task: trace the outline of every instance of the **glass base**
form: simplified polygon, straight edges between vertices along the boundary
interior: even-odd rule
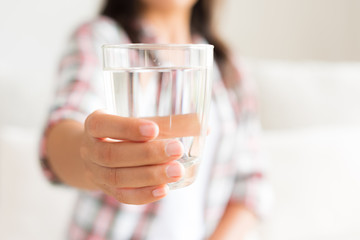
[[[183,159],[179,159],[178,161],[183,164],[183,165],[185,169],[185,174],[183,178],[176,182],[170,183],[168,183],[169,189],[172,190],[173,190],[185,187],[193,183],[196,177],[196,176],[198,169],[200,163],[199,158],[195,157],[194,158],[190,158],[185,160]]]

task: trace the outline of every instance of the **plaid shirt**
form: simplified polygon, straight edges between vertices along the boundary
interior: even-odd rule
[[[256,113],[256,106],[252,84],[243,77],[236,86],[230,88],[225,86],[217,67],[215,66],[214,73],[213,96],[213,106],[217,106],[217,113],[220,120],[219,129],[220,135],[217,141],[215,154],[210,171],[210,177],[205,192],[204,212],[205,238],[211,235],[219,222],[227,205],[231,201],[241,202],[261,218],[268,207],[268,187],[264,177],[263,164],[259,150],[259,123]],[[83,122],[90,113],[105,106],[103,91],[101,63],[101,46],[106,43],[130,43],[127,35],[111,20],[105,17],[101,17],[81,26],[75,33],[61,62],[56,95],[53,102],[41,147],[41,161],[44,173],[49,180],[55,183],[59,182],[49,165],[46,158],[46,137],[49,128],[63,119],[70,119]],[[68,239],[146,239],[147,234],[157,216],[162,201],[140,206],[133,206],[120,203],[111,197],[99,192],[85,192],[81,191],[75,208],[74,214],[68,233]],[[143,42],[152,42],[151,38],[143,37]]]

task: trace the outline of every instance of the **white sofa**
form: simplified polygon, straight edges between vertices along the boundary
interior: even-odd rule
[[[244,64],[249,71],[249,76],[254,78],[258,84],[264,134],[263,145],[266,155],[269,159],[269,173],[275,193],[275,205],[271,216],[259,228],[254,234],[257,238],[267,240],[316,240],[320,239],[333,240],[351,240],[360,239],[359,217],[360,213],[360,82],[360,63],[281,62],[245,60]],[[37,157],[37,144],[41,122],[44,115],[44,106],[43,99],[47,100],[49,95],[39,88],[30,94],[26,86],[17,86],[16,91],[21,102],[15,103],[15,107],[9,107],[1,96],[0,108],[9,112],[0,124],[0,239],[64,239],[66,224],[70,217],[76,193],[69,188],[55,188],[46,182],[40,172]],[[27,112],[32,113],[27,124],[22,124],[26,115],[21,111],[13,111],[21,105]],[[10,86],[0,86],[0,96],[9,95]]]
[[[324,239],[328,240],[343,239],[351,240],[360,239],[360,234],[358,216],[360,212],[360,118],[360,63],[285,62],[274,61],[270,62],[249,62],[250,76],[255,78],[258,84],[263,126],[265,128],[263,145],[270,161],[269,172],[273,185],[276,199],[272,216],[264,225],[260,232],[263,239],[276,240]]]
[[[21,128],[13,126],[3,127],[0,131],[0,239],[9,240],[37,239],[42,240],[52,239],[56,240],[65,239],[66,224],[71,216],[71,210],[75,200],[75,192],[69,189],[51,186],[44,178],[40,170],[37,149],[38,131],[31,129]]]

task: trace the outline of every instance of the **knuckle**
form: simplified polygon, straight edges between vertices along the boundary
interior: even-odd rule
[[[163,142],[164,141],[153,141],[151,142],[143,143],[141,157],[149,162],[154,163],[152,164],[166,163],[168,158],[165,152],[165,146]]]
[[[151,159],[152,155],[153,157],[154,148],[154,144],[150,143],[144,143],[143,146],[143,156],[141,156],[145,159]]]
[[[98,130],[100,121],[98,119],[98,115],[96,111],[95,112],[91,114],[86,118],[85,123],[85,127],[86,131],[92,135],[96,135],[96,134]]]
[[[86,159],[88,156],[88,150],[85,146],[81,146],[80,149],[80,156],[82,159]]]
[[[147,181],[149,183],[152,185],[157,184],[159,184],[163,182],[163,179],[164,177],[161,171],[160,172],[158,167],[150,167],[146,169],[146,173],[144,174]]]
[[[121,130],[123,135],[126,136],[134,136],[134,132],[133,128],[134,129],[129,122],[125,121],[124,121],[121,126]],[[130,121],[130,119],[126,119],[129,121]]]
[[[84,160],[91,160],[97,157],[96,156],[97,143],[96,139],[93,138],[85,134],[80,145],[79,151],[80,157]]]
[[[91,174],[92,174],[92,168],[91,163],[85,160],[84,162],[83,160],[83,165],[85,169],[85,175],[87,176]]]
[[[111,145],[107,143],[97,143],[94,149],[95,151],[95,155],[97,159],[98,162],[101,163],[106,166],[110,164],[113,154],[113,150]]]
[[[127,203],[125,194],[123,190],[121,189],[117,189],[114,194],[114,196],[119,202],[123,203]]]
[[[116,175],[118,175],[116,169],[111,168],[106,171],[105,178],[105,182],[110,185],[112,186],[116,185],[118,176]]]
[[[101,145],[104,147],[102,147],[102,151],[100,152],[101,154],[101,159],[102,159],[104,163],[110,163],[113,155],[113,149],[111,145],[106,143]]]

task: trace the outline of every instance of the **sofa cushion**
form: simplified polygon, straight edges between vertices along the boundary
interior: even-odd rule
[[[250,76],[256,80],[258,87],[262,121],[264,129],[279,129],[326,125],[360,125],[360,63],[339,63],[305,62],[258,61],[248,61],[248,66],[250,70]]]
[[[75,200],[76,196],[75,192],[69,188],[65,187],[55,187],[50,185],[45,179],[42,174],[37,156],[38,131],[14,127],[0,128],[0,229],[0,239],[46,239],[59,240],[64,239],[67,226]]]

